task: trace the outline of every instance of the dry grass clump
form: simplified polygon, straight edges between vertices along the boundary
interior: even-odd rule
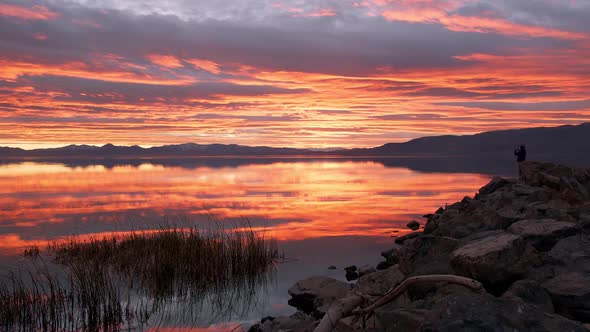
[[[227,316],[245,308],[251,301],[257,290],[271,278],[278,255],[276,241],[257,234],[249,228],[239,231],[183,229],[174,227],[165,227],[155,231],[134,232],[128,235],[84,240],[73,238],[66,242],[57,242],[47,246],[50,257],[63,268],[61,273],[37,268],[10,274],[0,281],[0,330],[37,331],[81,330],[92,331],[111,331],[142,325],[159,312],[182,303],[193,305],[206,303],[208,310],[222,316]]]

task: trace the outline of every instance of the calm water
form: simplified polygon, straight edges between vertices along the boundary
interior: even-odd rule
[[[489,175],[454,173],[422,173],[399,167],[388,167],[380,162],[336,160],[292,160],[286,159],[260,163],[241,162],[239,166],[228,166],[224,163],[211,163],[207,166],[168,166],[148,161],[136,161],[128,165],[96,164],[88,163],[82,167],[63,163],[19,162],[0,165],[0,263],[3,270],[14,264],[24,247],[33,244],[43,245],[49,240],[58,240],[76,234],[101,234],[153,227],[164,219],[185,223],[208,224],[215,220],[225,222],[246,219],[255,227],[279,239],[279,248],[288,257],[297,260],[279,265],[275,281],[264,292],[263,301],[238,321],[249,322],[270,315],[289,314],[294,310],[287,305],[287,289],[297,280],[314,275],[327,275],[343,279],[342,267],[350,265],[376,264],[380,260],[379,252],[392,244],[391,234],[400,235],[408,232],[404,225],[413,219],[422,221],[421,215],[472,194],[489,180]],[[215,330],[235,325],[236,319],[228,325],[219,320],[212,322],[205,317],[194,328]],[[335,264],[339,269],[333,272],[326,268]]]

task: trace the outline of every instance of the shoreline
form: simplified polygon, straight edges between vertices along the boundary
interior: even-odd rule
[[[540,162],[524,162],[519,164],[521,176],[517,179],[495,178],[476,194],[425,216],[426,222],[420,230],[395,239],[391,249],[381,254],[387,259],[378,265],[378,269],[366,267],[353,271],[361,276],[354,285],[326,277],[312,277],[296,282],[289,290],[289,304],[298,310],[289,317],[266,317],[247,331],[273,332],[282,330],[323,332],[332,330],[357,331],[369,329],[376,331],[456,331],[467,330],[506,331],[590,331],[590,170]]]

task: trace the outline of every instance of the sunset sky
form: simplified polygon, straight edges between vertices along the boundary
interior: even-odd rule
[[[28,1],[0,0],[0,145],[30,148],[80,144],[113,144],[149,146],[184,142],[305,147],[362,147],[402,141],[426,135],[475,133],[487,130],[580,123],[590,120],[590,0],[141,0],[62,0]]]

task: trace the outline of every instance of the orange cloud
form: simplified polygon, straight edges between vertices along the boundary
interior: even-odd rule
[[[24,20],[52,20],[60,16],[57,12],[50,11],[46,6],[36,5],[30,8],[13,5],[5,4],[0,4],[0,16],[5,16],[18,18]]]
[[[218,74],[221,72],[219,68],[219,64],[216,63],[212,61],[203,59],[187,59],[186,62],[190,63],[197,69],[201,69],[209,72],[214,74]]]
[[[306,14],[306,16],[311,17],[329,17],[336,16],[337,14],[334,10],[330,9],[319,9],[321,10],[314,11]]]
[[[449,11],[458,8],[461,2],[445,2],[427,1],[404,1],[395,4],[400,7],[394,8],[389,8],[392,3],[389,1],[374,1],[373,3],[364,5],[374,8],[375,5],[382,7],[375,10],[381,10],[381,14],[386,20],[414,23],[437,23],[452,31],[487,33],[495,33],[514,36],[543,37],[548,37],[564,39],[583,39],[588,38],[587,34],[565,31],[557,29],[515,23],[501,18],[485,16],[466,16],[454,14],[450,14]]]
[[[153,63],[164,67],[171,68],[182,68],[183,66],[179,59],[173,55],[169,55],[151,54],[152,55],[148,55],[145,57]]]
[[[195,79],[188,77],[181,77],[168,79],[157,77],[147,74],[140,74],[135,71],[94,69],[85,63],[79,62],[72,62],[56,65],[41,64],[37,63],[12,61],[0,58],[0,80],[5,80],[12,81],[26,75],[50,75],[70,77],[89,78],[97,79],[111,82],[134,83],[161,85],[181,85],[193,83]]]

